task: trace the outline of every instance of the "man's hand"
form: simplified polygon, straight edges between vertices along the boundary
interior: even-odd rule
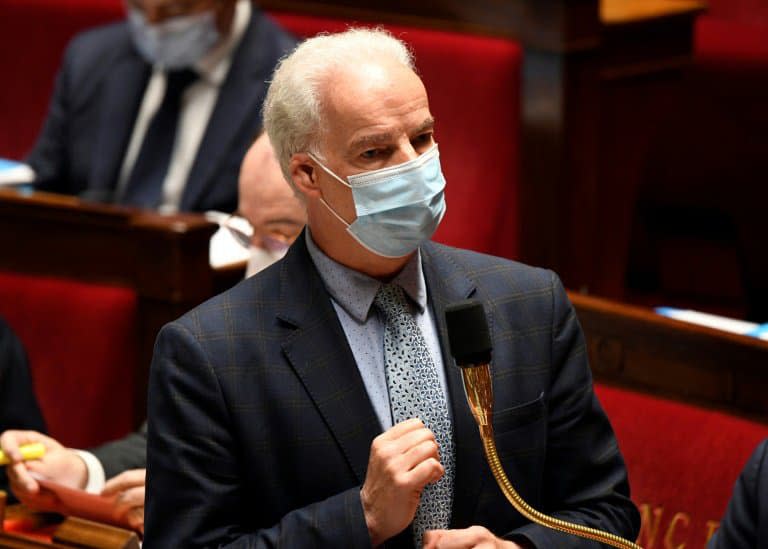
[[[490,531],[483,527],[479,526],[473,526],[469,528],[457,530],[434,530],[425,532],[423,539],[423,549],[523,549],[519,545],[511,541],[503,540],[493,535]]]
[[[58,511],[60,507],[58,498],[50,492],[41,488],[39,484],[29,473],[34,472],[54,481],[75,488],[84,488],[87,482],[87,469],[85,463],[75,452],[64,447],[57,441],[36,431],[18,431],[10,430],[0,434],[0,446],[12,462],[6,467],[11,489],[21,502],[33,509],[52,511]],[[45,446],[46,454],[38,460],[23,461],[19,448],[22,444],[40,442]]]
[[[114,517],[119,520],[127,522],[134,530],[144,533],[144,504],[146,469],[134,469],[125,471],[107,481],[102,492],[105,496],[117,495],[115,502]]]
[[[416,418],[399,423],[377,437],[372,442],[366,478],[361,491],[361,499],[367,525],[373,546],[377,546],[406,528],[413,519],[419,502],[421,493],[426,485],[440,479],[445,472],[439,461],[438,446],[433,433],[425,427],[420,419]]]

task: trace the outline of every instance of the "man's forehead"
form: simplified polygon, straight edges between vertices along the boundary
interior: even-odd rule
[[[328,127],[351,134],[361,131],[371,134],[382,133],[400,126],[407,127],[409,131],[414,131],[420,126],[428,126],[432,123],[426,91],[422,82],[412,70],[398,63],[381,64],[377,63],[336,71],[329,79],[325,92],[324,113]]]

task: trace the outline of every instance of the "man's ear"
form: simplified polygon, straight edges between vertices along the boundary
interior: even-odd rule
[[[298,190],[307,197],[321,198],[322,194],[317,183],[317,168],[307,153],[295,153],[291,158],[289,162],[289,172],[293,183]]]

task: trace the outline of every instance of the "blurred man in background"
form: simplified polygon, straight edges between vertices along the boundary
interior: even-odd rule
[[[67,49],[44,127],[28,160],[35,172],[38,189],[171,212],[175,211],[234,210],[237,204],[237,175],[241,159],[261,125],[261,108],[267,80],[280,56],[293,47],[296,41],[246,0],[126,0],[127,21],[94,29],[77,36]]]

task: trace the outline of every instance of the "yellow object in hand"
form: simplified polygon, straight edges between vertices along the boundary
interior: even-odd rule
[[[44,456],[45,452],[45,447],[43,443],[38,442],[23,445],[19,448],[23,460],[31,460],[38,459]],[[1,449],[0,452],[0,466],[9,465],[10,460]]]

